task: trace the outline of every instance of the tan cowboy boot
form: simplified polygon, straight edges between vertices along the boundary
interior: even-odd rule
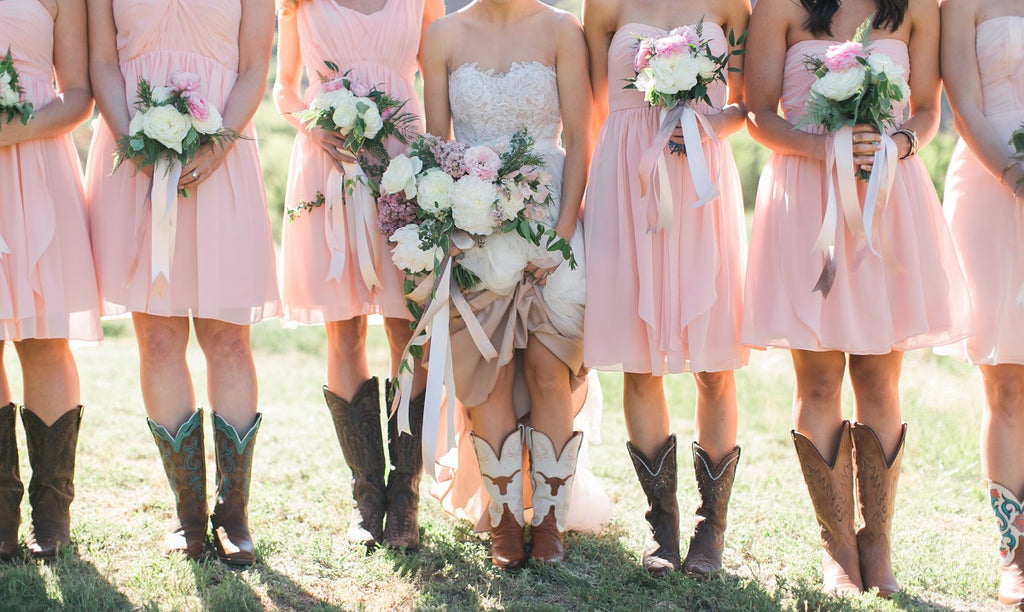
[[[470,433],[480,468],[483,484],[490,497],[488,509],[491,528],[491,554],[493,564],[503,569],[514,569],[524,567],[526,555],[523,541],[524,513],[522,467],[522,431],[520,426],[504,439],[499,456],[495,454],[490,444],[482,438]]]
[[[872,429],[862,423],[853,423],[851,430],[852,434],[857,495],[864,525],[857,533],[857,541],[861,573],[865,590],[877,588],[879,597],[887,598],[900,589],[892,570],[890,535],[901,462],[907,428],[906,423],[902,425],[898,446],[891,459],[886,457],[878,437]]]
[[[552,442],[548,436],[531,427],[524,427],[525,442],[529,451],[533,515],[531,522],[531,559],[546,563],[556,563],[564,560],[563,534],[566,528],[566,523],[578,456],[583,437],[582,431],[575,431],[563,447],[560,453],[556,452]]]

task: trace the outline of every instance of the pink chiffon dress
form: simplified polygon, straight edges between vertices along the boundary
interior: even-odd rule
[[[591,167],[584,217],[587,261],[584,363],[593,368],[660,375],[690,371],[728,371],[746,364],[749,351],[739,341],[746,242],[742,189],[728,141],[705,142],[703,146],[712,179],[718,178],[719,197],[696,209],[688,205],[698,200],[685,156],[668,155],[669,179],[673,185],[672,220],[668,227],[655,232],[648,231],[647,206],[641,195],[638,163],[655,138],[660,125],[659,110],[650,107],[638,90],[622,88],[625,79],[635,76],[633,61],[637,35],[661,35],[664,31],[646,24],[630,23],[620,27],[611,40],[608,57],[609,114],[600,132]],[[717,82],[708,90],[714,107],[699,102],[695,110],[706,115],[719,112],[726,100],[726,85]],[[706,23],[703,29],[715,54],[727,51],[727,41],[719,25]]]
[[[423,116],[414,85],[423,15],[423,0],[388,0],[382,9],[372,14],[364,14],[329,0],[311,0],[299,4],[294,17],[298,26],[301,58],[310,83],[303,98],[308,105],[320,90],[317,75],[329,73],[324,61],[332,62],[356,81],[379,88],[397,99],[408,101],[403,110]],[[376,228],[376,208],[368,212],[370,234],[379,243],[380,259],[374,266],[374,271],[382,286],[371,292],[360,271],[359,251],[350,239],[345,241],[345,264],[339,278],[328,279],[332,255],[325,232],[326,215],[324,205],[284,223],[282,235],[281,287],[285,322],[311,324],[346,320],[363,315],[374,314],[408,319],[403,290],[404,274],[392,263],[390,243]],[[314,201],[318,192],[327,195],[327,183],[334,161],[301,129],[296,136],[291,157],[285,205],[290,210],[302,201]],[[391,156],[403,153],[406,146],[394,139],[387,147]],[[421,132],[422,126],[419,120],[414,131]]]
[[[816,351],[835,350],[856,354],[878,354],[948,344],[965,337],[969,330],[970,303],[964,278],[934,189],[924,164],[917,156],[897,162],[895,181],[884,209],[880,209],[876,242],[889,259],[858,248],[840,213],[835,245],[837,275],[827,298],[814,289],[823,265],[823,256],[813,248],[822,224],[827,197],[825,162],[807,157],[772,153],[762,174],[758,189],[746,281],[742,336],[744,344]],[[833,40],[804,40],[792,46],[786,54],[780,106],[787,121],[797,124],[815,77],[804,65],[807,54],[822,56]],[[909,74],[909,53],[902,40],[874,39],[873,50],[888,55]],[[857,181],[863,207],[865,182]],[[896,109],[896,117],[903,117],[903,107]]]
[[[274,248],[254,128],[248,124],[215,172],[186,197],[179,196],[168,291],[151,291],[150,178],[127,162],[111,173],[116,138],[101,117],[96,124],[86,171],[86,189],[92,229],[93,247],[105,315],[138,312],[162,316],[190,316],[247,325],[279,314]],[[242,11],[240,0],[113,0],[118,55],[129,110],[133,115],[138,81],[142,77],[155,86],[166,84],[169,74],[182,70],[201,76],[201,92],[221,113],[239,74],[239,30]]]
[[[5,247],[0,254],[0,339],[16,341],[28,339],[68,339],[95,342],[102,338],[99,316],[100,305],[91,251],[79,160],[69,132],[60,135],[23,142],[0,148],[0,236]],[[45,7],[36,0],[6,0],[0,3],[0,54],[10,49],[25,97],[38,111],[59,97],[60,92],[55,89],[54,58],[54,20]]]

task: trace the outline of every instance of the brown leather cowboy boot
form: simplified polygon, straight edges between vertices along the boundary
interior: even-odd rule
[[[157,446],[168,481],[176,501],[176,515],[174,524],[164,540],[164,554],[180,553],[189,559],[200,559],[204,553],[208,528],[208,516],[203,421],[203,410],[196,410],[190,418],[178,428],[177,432],[173,437],[167,429],[150,419],[146,419]]]
[[[645,515],[648,526],[642,560],[643,567],[653,576],[659,576],[680,569],[679,540],[679,510],[676,496],[677,484],[676,437],[672,434],[658,452],[653,461],[648,458],[627,440],[626,445],[642,488],[647,498],[649,507]]]
[[[10,560],[16,552],[18,545],[18,531],[20,524],[20,503],[24,493],[24,487],[21,481],[15,429],[16,419],[16,406],[12,403],[0,408],[0,561]]]
[[[217,472],[217,500],[210,518],[214,533],[214,543],[219,559],[228,565],[248,566],[255,561],[254,547],[248,524],[247,510],[250,488],[252,462],[256,436],[263,417],[257,413],[253,424],[243,437],[239,436],[236,430],[218,415],[213,413]]]
[[[1004,605],[1021,607],[1024,601],[1024,546],[1021,546],[1021,539],[1024,535],[1024,504],[1015,494],[1005,487],[992,481],[988,482],[990,502],[997,519],[997,526],[1000,532],[1000,554],[1001,560],[999,568],[1000,580],[998,595],[1000,603]]]
[[[855,519],[852,450],[849,421],[843,421],[835,457],[827,462],[809,439],[795,430],[791,431],[797,454],[820,528],[821,541],[824,548],[822,562],[824,591],[841,595],[855,595],[863,591],[854,523]]]
[[[907,430],[906,424],[902,425],[898,446],[892,458],[888,459],[875,432],[865,424],[855,423],[851,427],[852,434],[857,495],[864,525],[857,533],[857,541],[861,573],[865,590],[878,587],[878,596],[886,598],[900,590],[892,569],[890,535],[901,462]]]
[[[683,571],[694,578],[701,579],[721,570],[728,506],[741,448],[737,446],[716,465],[704,449],[693,441],[692,448],[697,485],[701,501],[695,513],[696,521],[686,557],[683,563]]]
[[[409,411],[411,435],[398,432],[398,416],[389,412],[393,397],[397,391],[397,385],[388,378],[385,382],[386,409],[388,413],[388,446],[391,465],[387,480],[386,490],[387,508],[383,539],[388,547],[415,550],[419,545],[418,515],[419,485],[423,469],[422,446],[422,425],[425,394],[421,393],[410,400]]]
[[[49,427],[27,408],[22,408],[22,419],[25,429],[32,475],[28,488],[32,521],[25,543],[34,558],[51,558],[56,555],[59,547],[70,544],[70,507],[75,495],[74,477],[77,443],[83,408],[79,406],[62,415]]]
[[[555,451],[553,444],[548,436],[531,427],[524,427],[524,436],[530,459],[533,516],[531,520],[531,559],[545,563],[556,563],[564,560],[565,553],[563,540],[578,456],[583,437],[582,431],[575,431],[563,447],[560,453]]]
[[[386,492],[384,478],[384,467],[383,442],[381,432],[379,391],[377,377],[372,377],[361,385],[350,402],[346,402],[324,386],[323,390],[327,406],[331,412],[337,435],[345,460],[352,473],[352,493],[354,505],[347,536],[350,542],[371,546],[381,541],[383,536],[382,526],[386,504]]]
[[[491,554],[493,565],[503,569],[515,569],[524,567],[526,556],[523,540],[524,518],[522,460],[522,430],[521,425],[506,437],[501,446],[500,455],[496,455],[487,441],[470,433],[480,468],[483,485],[490,497],[488,509],[491,528]]]

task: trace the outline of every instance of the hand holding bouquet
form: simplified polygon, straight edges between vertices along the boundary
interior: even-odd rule
[[[24,92],[19,85],[19,74],[14,65],[10,49],[8,49],[7,53],[0,62],[0,117],[6,117],[2,123],[9,123],[19,116],[22,125],[27,125],[33,114],[33,104],[23,99]]]

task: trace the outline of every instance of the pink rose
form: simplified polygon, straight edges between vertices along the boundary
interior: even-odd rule
[[[654,43],[654,48],[658,56],[670,56],[690,52],[690,42],[688,37],[683,35],[669,35],[658,39]]]
[[[207,101],[199,93],[192,91],[186,91],[183,95],[188,105],[190,115],[194,118],[200,121],[205,121],[208,117]]]
[[[682,26],[677,28],[676,28],[667,33],[668,36],[678,36],[684,38],[687,44],[695,46],[700,42],[696,32],[688,26]]]
[[[371,93],[371,88],[363,83],[353,80],[350,83],[350,90],[358,97],[366,97]]]
[[[196,74],[188,72],[174,72],[169,75],[168,82],[172,89],[182,92],[192,92],[198,89],[201,83],[201,78]]]
[[[827,49],[824,64],[828,71],[839,72],[858,67],[861,65],[858,58],[865,58],[864,48],[862,44],[857,42],[848,41],[837,45],[832,45]]]
[[[647,68],[650,59],[654,53],[654,41],[651,39],[642,39],[639,43],[634,60],[634,70],[638,73]]]
[[[538,179],[540,175],[540,170],[537,166],[529,165],[524,165],[517,171],[526,181],[533,181]]]
[[[326,92],[332,92],[340,90],[345,88],[344,81],[343,77],[339,77],[332,80],[324,82],[322,85],[322,89]]]
[[[501,164],[500,158],[497,153],[490,148],[485,146],[474,146],[466,150],[464,157],[464,161],[468,174],[472,175],[484,181],[493,181]]]

